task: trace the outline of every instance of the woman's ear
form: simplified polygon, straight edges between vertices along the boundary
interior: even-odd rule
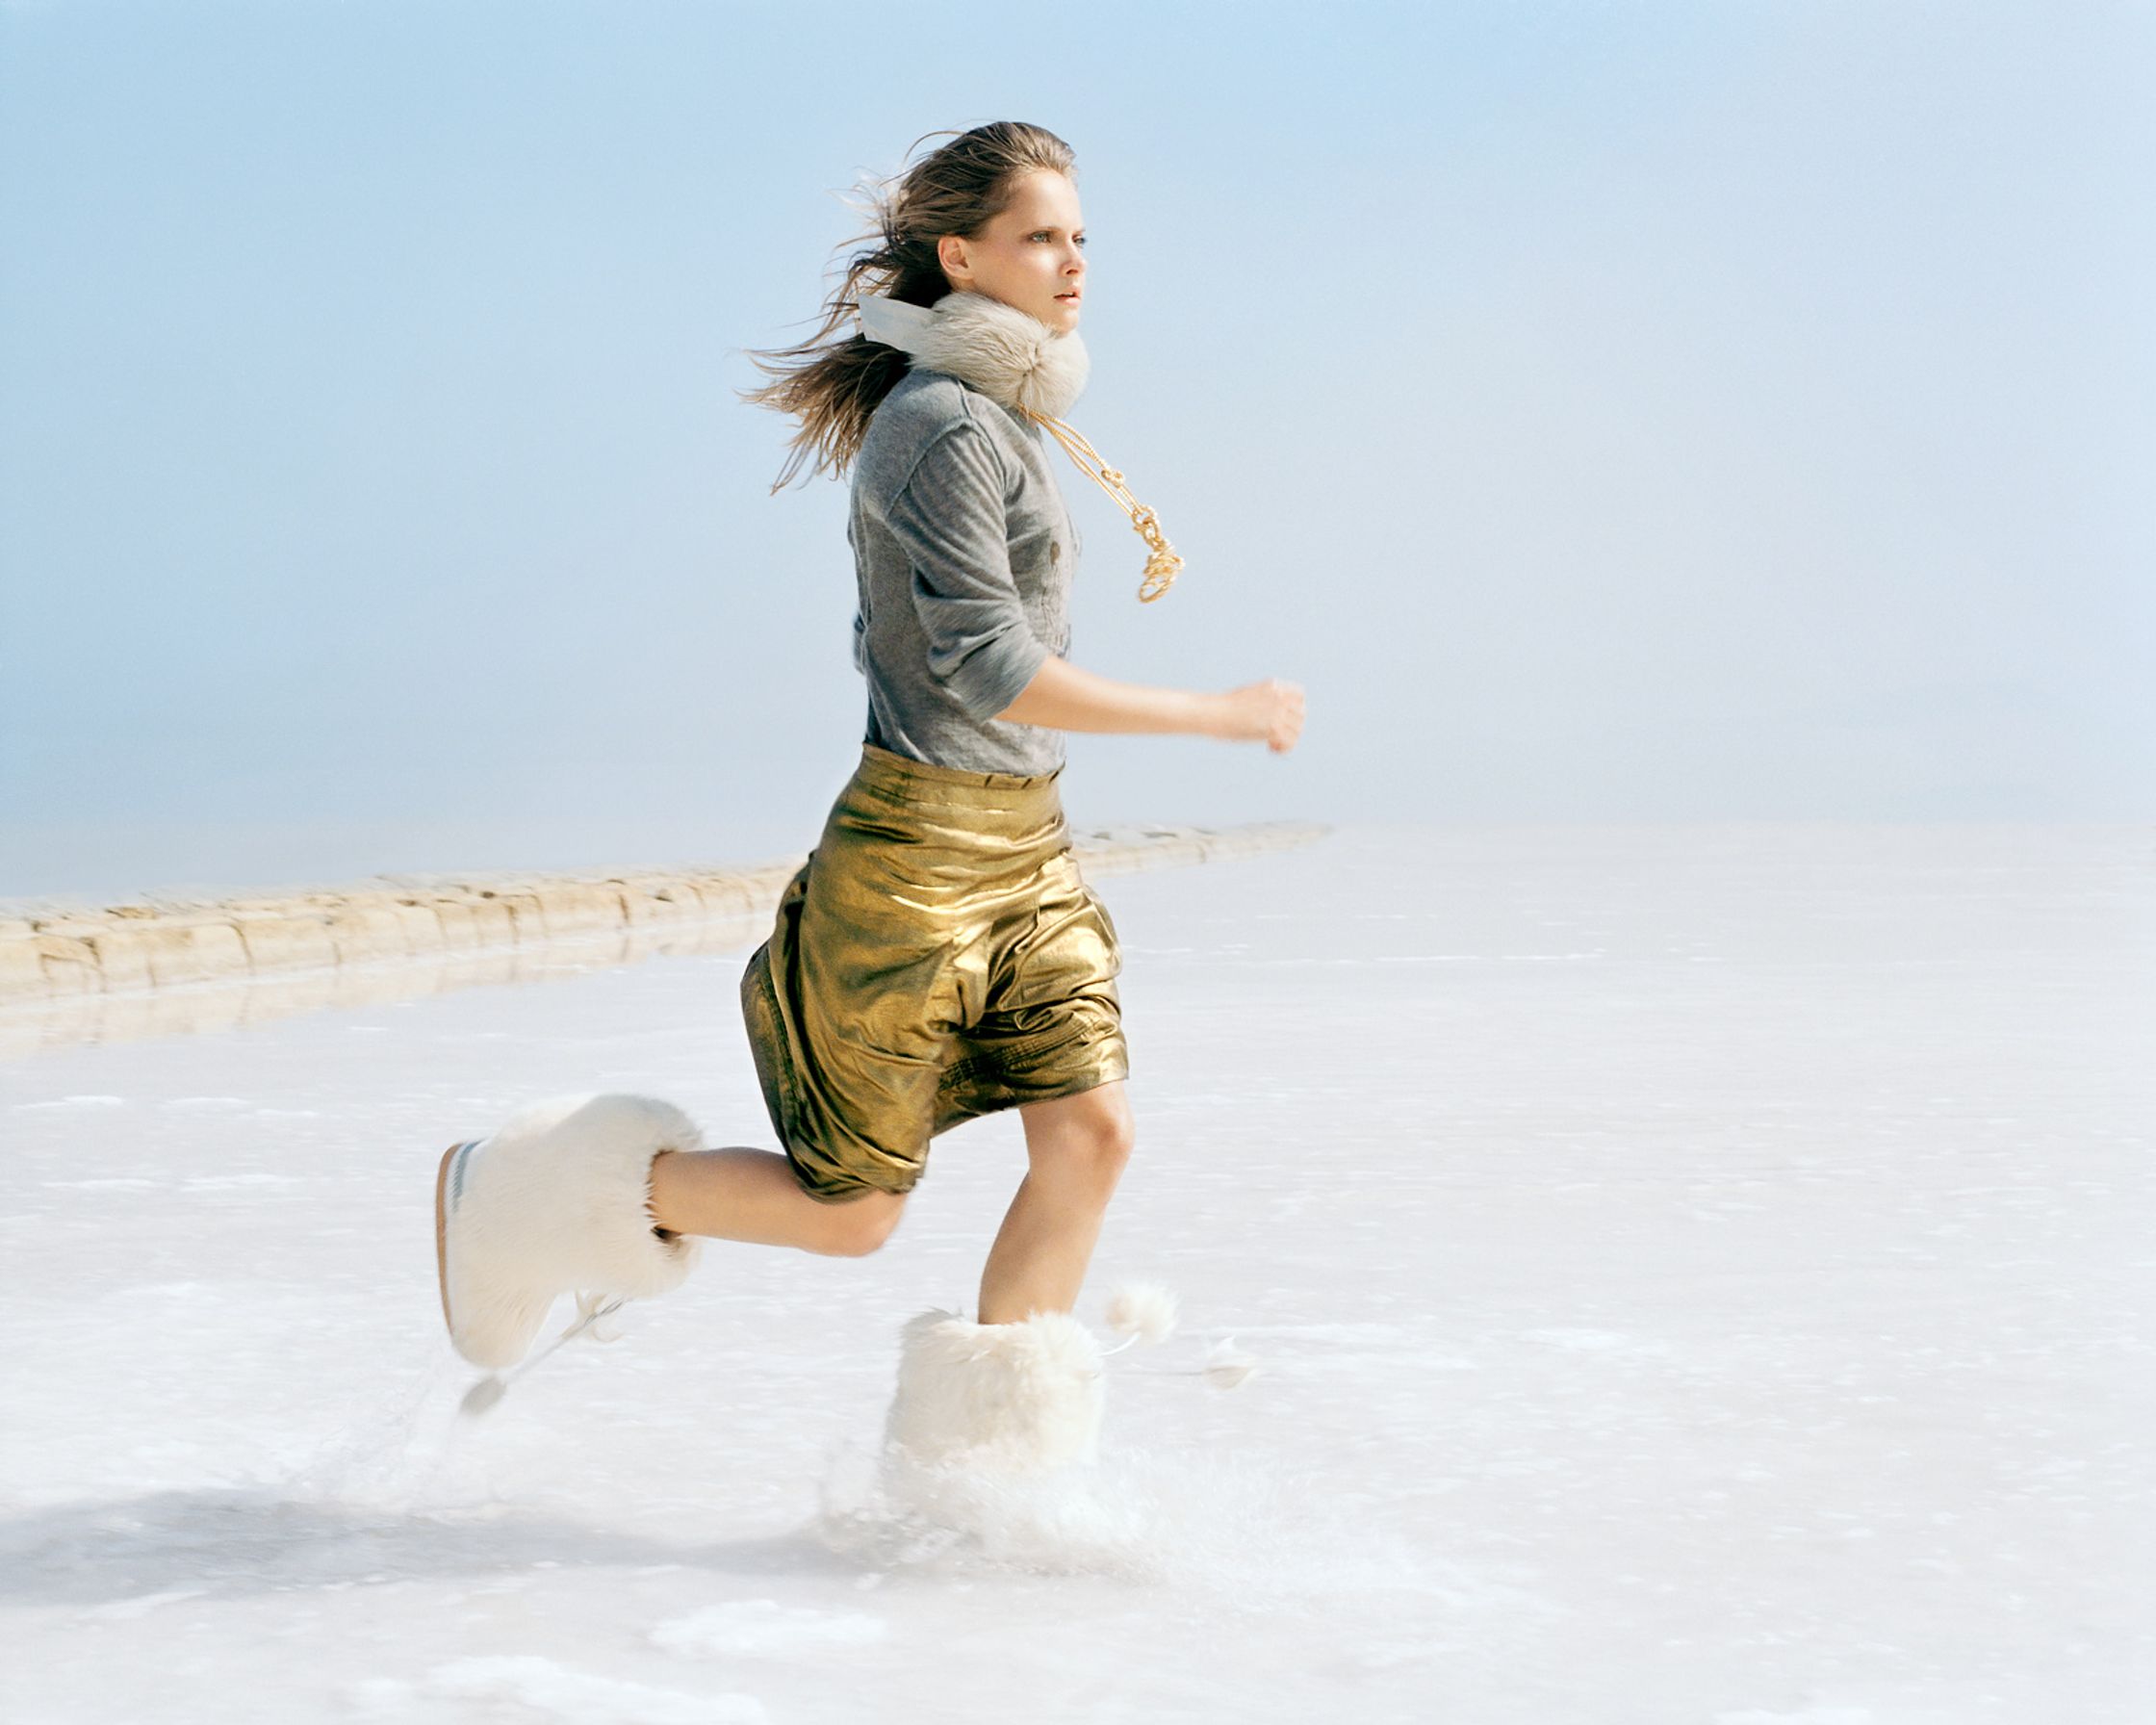
[[[962,287],[971,274],[966,253],[966,242],[962,235],[944,235],[937,240],[937,253],[938,261],[947,278],[954,288]]]

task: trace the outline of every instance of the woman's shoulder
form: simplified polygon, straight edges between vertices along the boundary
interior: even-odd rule
[[[870,439],[889,443],[926,443],[960,423],[980,423],[983,403],[974,390],[950,373],[928,370],[912,370],[896,383],[871,414],[866,435]]]
[[[861,471],[901,482],[918,458],[935,442],[960,425],[969,426],[986,435],[990,445],[999,447],[1008,427],[1008,417],[982,394],[951,374],[926,369],[909,372],[879,403],[870,417],[859,456]]]

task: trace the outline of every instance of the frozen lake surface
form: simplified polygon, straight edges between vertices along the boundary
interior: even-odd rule
[[[54,1050],[0,1068],[0,1716],[10,1721],[675,1721],[1432,1720],[1529,1725],[2126,1725],[2156,1715],[2149,1145],[2156,1105],[2156,834],[2145,828],[1345,829],[1304,850],[1103,882],[1120,934],[1139,1141],[1079,1315],[1125,1280],[1160,1280],[1182,1296],[1177,1338],[1114,1358],[1100,1466],[929,1526],[888,1513],[869,1488],[903,1320],[935,1304],[968,1311],[986,1247],[1023,1168],[1014,1115],[947,1135],[889,1247],[859,1262],[713,1244],[685,1290],[631,1311],[624,1340],[565,1349],[480,1422],[454,1412],[471,1377],[441,1336],[429,1234],[435,1158],[520,1103],[559,1090],[633,1089],[681,1103],[718,1143],[771,1144],[737,1012],[741,952],[324,1014],[231,1034]],[[1189,1375],[1230,1337],[1262,1370],[1226,1394]]]

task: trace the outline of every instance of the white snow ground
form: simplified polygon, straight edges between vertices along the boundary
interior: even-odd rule
[[[2149,1143],[2156,1080],[2156,836],[2144,829],[1753,829],[1343,832],[1305,850],[1105,882],[1121,936],[1141,1146],[1112,1214],[1082,1316],[1122,1279],[1162,1279],[1183,1296],[1184,1331],[1113,1361],[1107,1455],[1097,1472],[917,1526],[881,1508],[868,1486],[902,1320],[929,1304],[969,1309],[981,1256],[1022,1166],[1014,1116],[945,1137],[892,1245],[862,1262],[714,1245],[686,1290],[638,1310],[622,1342],[564,1350],[481,1422],[454,1415],[469,1377],[439,1334],[429,1229],[436,1155],[523,1100],[564,1088],[641,1089],[687,1105],[717,1142],[770,1143],[738,1022],[739,953],[327,1014],[220,1036],[63,1049],[0,1068],[0,1716],[12,1722],[1276,1720],[1814,1725],[2127,1722],[2153,1718]],[[1187,1375],[1231,1336],[1264,1370],[1228,1394]]]

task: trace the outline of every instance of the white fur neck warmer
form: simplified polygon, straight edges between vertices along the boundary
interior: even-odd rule
[[[866,339],[908,351],[919,367],[949,373],[975,387],[1008,408],[1059,418],[1084,389],[1091,360],[1075,329],[1058,333],[1031,314],[979,292],[951,291],[928,310],[880,295],[863,295],[858,304],[861,328]]]

